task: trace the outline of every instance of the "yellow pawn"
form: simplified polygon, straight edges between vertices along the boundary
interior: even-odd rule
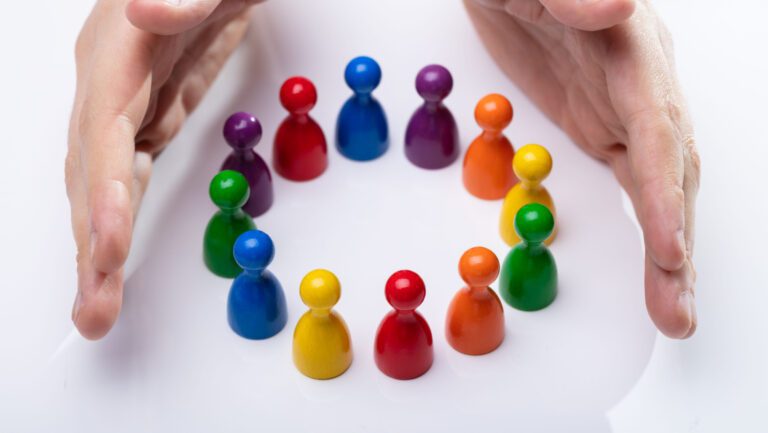
[[[500,220],[500,233],[503,240],[510,246],[515,246],[521,241],[515,230],[514,223],[515,216],[520,208],[529,203],[539,203],[547,207],[555,217],[555,207],[552,199],[547,189],[540,184],[550,173],[552,166],[552,159],[550,154],[543,146],[536,144],[528,144],[518,150],[513,159],[513,169],[519,180],[508,192],[503,203]],[[556,232],[556,228],[545,241],[548,246],[554,239]]]
[[[322,269],[310,271],[300,283],[300,298],[310,308],[299,320],[294,331],[293,344],[293,360],[298,370],[307,376],[316,379],[329,379],[339,376],[348,369],[352,361],[352,351],[349,331],[343,318],[331,309],[340,299],[341,292],[339,280],[332,272]]]

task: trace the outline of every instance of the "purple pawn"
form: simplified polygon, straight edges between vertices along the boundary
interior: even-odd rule
[[[453,83],[451,74],[445,67],[438,65],[429,65],[420,70],[416,78],[416,89],[418,93],[425,101],[413,114],[407,127],[405,139],[405,152],[408,159],[416,166],[427,169],[438,169],[446,167],[453,163],[459,156],[459,138],[457,124],[450,111],[442,103],[443,99],[448,96],[452,89]]]
[[[233,150],[223,163],[221,170],[234,170],[242,173],[249,183],[250,191],[250,198],[242,208],[253,217],[262,216],[271,206],[274,200],[272,178],[268,167],[264,160],[252,150],[262,137],[262,128],[258,120],[249,113],[237,112],[229,117],[224,124],[223,131],[224,138]]]

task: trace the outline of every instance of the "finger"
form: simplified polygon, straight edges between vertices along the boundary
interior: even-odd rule
[[[582,30],[593,31],[606,29],[622,22],[631,16],[635,8],[635,0],[540,0],[542,4],[553,17],[567,26]],[[506,3],[520,2],[518,0],[510,0]]]
[[[649,114],[647,118],[640,117],[628,125],[630,145],[628,151],[631,172],[638,194],[637,210],[649,253],[661,268],[671,271],[679,269],[682,265],[685,258],[685,195],[683,189],[684,168],[681,144],[671,120],[662,115]]]
[[[684,110],[672,78],[674,72],[669,69],[662,49],[648,48],[643,36],[636,26],[619,26],[613,32],[614,44],[608,54],[611,58],[606,67],[609,95],[626,132],[628,162],[636,194],[634,204],[643,232],[647,250],[656,263],[663,269],[671,271],[680,269],[685,259],[685,197],[683,189],[684,171],[683,148],[681,126]]]
[[[77,183],[74,179],[70,197],[73,207],[73,229],[78,246],[78,294],[73,310],[73,320],[80,331],[86,338],[100,338],[111,328],[121,308],[123,284],[123,265],[129,252],[132,230],[136,179],[138,175],[134,171],[135,146],[134,137],[147,107],[151,83],[152,47],[157,36],[146,33],[130,25],[120,13],[109,22],[116,36],[94,45],[88,68],[83,75],[88,78],[80,81],[71,137],[70,152],[79,150]],[[121,52],[121,56],[114,56],[114,52]]]
[[[689,253],[683,266],[675,271],[669,271],[662,269],[646,250],[645,269],[645,291],[646,305],[649,315],[657,328],[670,338],[687,338],[694,333],[697,325],[697,318],[695,306],[694,288],[696,273]],[[626,152],[620,146],[615,146],[609,160],[617,178],[633,202],[637,202],[637,192]]]
[[[131,0],[126,9],[126,16],[137,27],[150,32],[161,35],[177,34],[192,29],[207,20],[215,20],[222,16],[236,12],[246,6],[259,2],[256,0]]]
[[[646,304],[650,317],[658,329],[667,336],[671,338],[688,338],[695,332],[697,325],[697,317],[693,287],[695,280],[695,272],[691,261],[687,260],[680,269],[673,271],[664,270],[656,264],[650,255],[646,254],[645,286],[646,290]]]
[[[72,320],[82,336],[91,340],[101,339],[113,326],[121,310],[123,293],[123,268],[111,274],[107,274],[96,271],[92,268],[92,263],[87,256],[80,256],[78,260],[78,293],[73,306]]]
[[[85,181],[80,161],[79,141],[73,138],[77,135],[77,128],[73,121],[70,134],[70,146],[65,165],[67,192],[71,208],[72,229],[77,246],[78,289],[72,311],[72,319],[81,334],[87,339],[99,339],[111,328],[119,313],[122,302],[122,269],[111,275],[98,272],[93,268],[91,257],[89,212],[87,205]],[[82,104],[76,102],[76,109]]]

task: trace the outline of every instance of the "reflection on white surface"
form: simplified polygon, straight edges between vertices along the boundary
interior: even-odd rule
[[[375,23],[354,20],[341,27],[317,19],[325,6],[302,1],[302,8],[274,1],[260,9],[251,33],[204,105],[158,164],[139,224],[122,316],[111,335],[97,344],[75,340],[57,355],[44,382],[58,415],[75,419],[88,430],[166,431],[183,422],[187,431],[219,431],[252,426],[274,431],[307,430],[382,431],[402,428],[432,430],[436,425],[501,430],[514,424],[528,431],[567,426],[607,432],[605,413],[632,388],[650,356],[655,334],[643,308],[640,239],[622,208],[620,191],[609,170],[582,154],[503,77],[482,49],[459,4],[443,5],[443,19],[424,24],[435,4],[409,5],[409,20],[402,19],[393,5],[366,6],[378,18]],[[535,141],[550,148],[556,165],[547,183],[558,207],[559,233],[553,249],[560,271],[560,295],[554,304],[542,312],[525,313],[505,308],[508,336],[498,351],[479,359],[454,352],[444,341],[443,320],[449,300],[462,284],[457,272],[458,257],[470,246],[486,245],[503,258],[508,250],[497,236],[497,220],[501,202],[482,202],[467,195],[460,183],[460,162],[441,172],[424,171],[409,165],[402,152],[403,129],[419,100],[412,86],[416,71],[431,61],[442,63],[453,72],[456,86],[447,103],[458,119],[464,146],[480,131],[471,118],[474,104],[484,94],[497,90],[511,98],[517,112],[507,134],[516,146]],[[215,210],[207,196],[207,184],[228,151],[220,135],[221,123],[232,110],[249,110],[261,120],[266,134],[256,150],[269,162],[272,135],[284,114],[276,99],[280,83],[291,74],[305,74],[317,84],[320,100],[313,113],[332,144],[334,117],[349,92],[342,80],[344,62],[357,54],[369,54],[381,63],[385,76],[377,93],[390,119],[393,146],[383,158],[370,163],[348,162],[331,149],[331,167],[318,181],[295,184],[276,177],[275,208],[255,222],[274,238],[277,250],[272,268],[287,292],[290,325],[273,339],[255,342],[242,339],[228,329],[224,310],[229,281],[212,276],[201,263],[201,245],[204,226]],[[349,371],[338,379],[321,383],[301,376],[291,365],[291,329],[305,308],[298,298],[298,283],[306,271],[319,267],[331,268],[341,279],[343,296],[337,308],[351,328],[355,360]],[[372,357],[375,328],[388,309],[382,289],[390,272],[407,267],[423,275],[428,296],[420,309],[430,323],[435,337],[436,361],[424,377],[408,382],[391,381],[376,369]],[[350,18],[360,7],[343,1]],[[383,30],[398,27],[398,35]]]

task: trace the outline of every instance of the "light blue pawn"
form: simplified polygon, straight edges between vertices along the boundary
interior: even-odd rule
[[[281,331],[287,322],[287,311],[286,302],[283,290],[278,280],[267,268],[274,256],[274,245],[270,237],[265,233],[259,230],[250,230],[240,235],[235,242],[233,250],[235,260],[244,271],[233,281],[228,298],[228,322],[233,331],[244,338],[253,339],[265,339],[271,337]]]
[[[361,56],[351,60],[345,70],[345,81],[354,93],[343,106],[338,117],[336,132],[336,146],[340,153],[350,159],[360,161],[372,160],[384,154],[388,148],[388,127],[384,110],[380,104],[371,94],[381,81],[381,70],[376,61],[369,57]]]

